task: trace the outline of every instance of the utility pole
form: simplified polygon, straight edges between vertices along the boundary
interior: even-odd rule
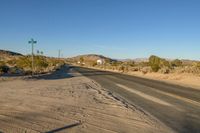
[[[34,74],[34,44],[36,44],[38,42],[33,40],[35,39],[30,39],[32,40],[28,41],[29,45],[30,43],[32,47],[32,77]]]
[[[60,60],[61,51],[62,50],[58,50],[58,57]]]

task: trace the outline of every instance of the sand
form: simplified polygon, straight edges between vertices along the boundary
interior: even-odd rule
[[[32,79],[17,79],[0,82],[0,132],[7,133],[37,133],[46,132],[81,133],[116,133],[114,132],[123,133],[170,133],[173,131],[154,118],[133,106],[116,99],[107,91],[95,82],[72,70],[67,71],[63,70],[60,72],[45,76]]]
[[[183,73],[173,73],[167,74],[155,73],[151,73],[143,74],[140,72],[131,72],[127,74],[141,77],[151,79],[162,81],[168,83],[174,84],[186,87],[189,87],[200,90],[200,76],[194,75],[195,74]]]

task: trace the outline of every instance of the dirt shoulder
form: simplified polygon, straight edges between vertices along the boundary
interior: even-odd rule
[[[185,73],[179,74],[176,73],[168,74],[151,73],[144,74],[137,72],[133,72],[131,73],[127,73],[130,75],[138,76],[144,78],[152,79],[161,81],[173,84],[180,85],[180,86],[189,87],[200,90],[200,77],[198,76],[197,76],[190,74]]]
[[[63,72],[45,76],[41,78],[29,79],[28,80],[20,79],[4,82],[0,82],[0,123],[0,132],[11,133],[19,133],[26,132],[30,133],[47,132],[62,132],[79,133],[83,132],[92,133],[100,133],[102,132],[106,133],[123,132],[130,133],[134,132],[141,133],[158,133],[162,132],[167,133],[173,132],[163,124],[140,111],[137,108],[117,100],[100,86],[96,83],[81,75],[72,70],[68,71],[63,71]]]

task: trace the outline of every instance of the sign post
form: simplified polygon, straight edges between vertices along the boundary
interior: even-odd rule
[[[32,45],[32,77],[34,74],[34,44],[36,44],[38,42],[33,39],[32,39],[29,41],[27,42]]]

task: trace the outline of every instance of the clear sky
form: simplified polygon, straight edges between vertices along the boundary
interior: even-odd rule
[[[170,58],[179,58],[196,59],[200,60],[200,0],[0,0],[0,49],[5,49],[20,52],[25,54],[30,53],[31,48],[27,41],[31,38],[35,39],[39,42],[35,45],[36,49],[43,50],[45,55],[57,56],[58,49],[61,49],[64,56],[71,56],[92,53],[100,54],[114,58],[128,58],[147,57],[153,54],[163,57]]]

